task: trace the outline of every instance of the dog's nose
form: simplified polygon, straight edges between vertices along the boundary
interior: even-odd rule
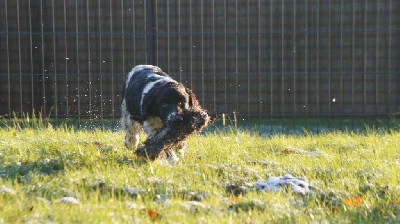
[[[172,116],[170,121],[172,122],[170,123],[179,123],[183,122],[183,118],[181,116],[177,115],[176,116]]]

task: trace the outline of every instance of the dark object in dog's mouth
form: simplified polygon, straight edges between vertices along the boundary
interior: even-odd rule
[[[187,111],[183,112],[182,119],[184,119],[180,122],[175,122],[174,120],[165,122],[163,126],[159,132],[154,136],[146,140],[143,147],[139,148],[135,153],[139,156],[145,157],[151,160],[158,160],[163,158],[169,155],[173,151],[178,148],[182,146],[183,142],[191,135],[205,128],[208,124],[213,122],[214,118],[208,114],[206,110],[200,110],[198,111]]]

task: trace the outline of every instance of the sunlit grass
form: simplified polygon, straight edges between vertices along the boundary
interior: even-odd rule
[[[63,223],[126,223],[154,221],[164,223],[305,223],[313,222],[368,223],[400,223],[400,131],[367,130],[364,134],[333,132],[317,135],[276,135],[269,137],[262,137],[251,132],[232,131],[198,134],[189,139],[185,157],[178,166],[170,166],[162,162],[149,163],[137,157],[123,146],[122,133],[100,129],[92,130],[79,130],[66,126],[56,128],[41,121],[29,122],[24,127],[13,125],[0,129],[0,222],[13,223],[29,222],[36,223],[54,222]],[[305,177],[314,187],[312,194],[302,196],[286,191],[275,193],[259,193],[252,187],[255,182],[286,174]],[[78,204],[61,201],[63,197],[71,197],[77,200]],[[346,201],[359,196],[361,201],[356,203]],[[231,191],[228,186],[237,186],[241,189],[235,192]]]

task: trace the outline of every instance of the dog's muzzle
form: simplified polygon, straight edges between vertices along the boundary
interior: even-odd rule
[[[180,114],[174,113],[173,113],[169,115],[167,121],[168,123],[172,124],[179,123],[183,122],[183,118]]]

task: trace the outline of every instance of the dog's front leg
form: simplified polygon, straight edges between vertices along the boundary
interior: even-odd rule
[[[140,125],[138,122],[133,121],[129,128],[125,129],[124,130],[125,133],[124,140],[126,148],[131,149],[136,149],[139,143],[139,139]]]
[[[124,132],[124,141],[125,145],[128,149],[132,149],[132,148],[136,149],[139,143],[139,139],[140,127],[141,127],[140,123],[131,119],[131,114],[127,111],[126,106],[125,100],[124,99],[121,105],[121,116],[122,114],[121,121],[121,126]]]

